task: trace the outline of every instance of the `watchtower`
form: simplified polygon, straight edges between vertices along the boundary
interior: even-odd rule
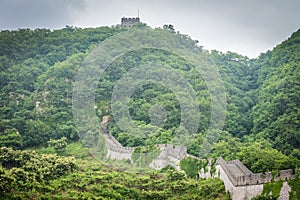
[[[125,28],[131,28],[131,27],[140,23],[140,19],[139,17],[133,18],[127,18],[123,17],[121,20],[121,26]]]

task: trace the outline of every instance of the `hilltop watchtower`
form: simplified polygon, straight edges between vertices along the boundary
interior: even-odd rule
[[[140,23],[140,19],[139,17],[133,18],[127,18],[123,17],[121,20],[121,26],[125,28],[131,28],[131,27]]]

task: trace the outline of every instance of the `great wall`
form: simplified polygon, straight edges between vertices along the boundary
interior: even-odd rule
[[[158,156],[154,159],[152,161],[149,166],[150,168],[157,169],[161,169],[168,166],[169,165],[175,168],[175,169],[179,169],[179,166],[180,160],[187,156],[187,149],[186,147],[178,146],[171,144],[159,144],[155,146],[157,146],[160,152]],[[106,157],[113,160],[129,160],[133,164],[132,155],[134,152],[135,148],[133,147],[123,147],[121,143],[120,143],[111,135],[110,135],[108,130],[109,116],[104,116],[101,125],[102,132],[105,139],[105,142],[107,150],[107,155]]]
[[[285,180],[286,181],[290,179],[294,179],[295,173],[295,171],[291,169],[286,170],[282,170],[277,173],[273,177],[272,173],[268,172],[262,173],[253,173],[244,165],[239,160],[225,161],[220,157],[217,162],[220,167],[222,168],[229,178],[233,185],[237,187],[238,186],[255,185],[267,183],[272,181],[272,179],[275,181],[281,180]]]
[[[282,188],[280,197],[286,197],[281,199],[288,199],[289,193],[289,187],[286,180],[294,179],[297,172],[297,170],[292,170],[290,169],[286,170],[282,170],[277,173],[273,175],[269,172],[261,173],[254,173],[249,170],[245,165],[238,160],[225,161],[222,157],[219,157],[216,163],[216,173],[220,179],[224,182],[225,188],[230,193],[232,200],[245,200],[243,199],[249,200],[256,196],[260,195],[263,190],[263,184],[268,183],[272,181],[284,180],[285,181]]]
[[[158,170],[168,166],[169,165],[179,170],[179,164],[182,159],[189,156],[187,152],[187,148],[183,146],[179,146],[171,144],[157,144],[158,149],[160,153],[152,160],[148,167]],[[102,133],[104,137],[107,151],[106,157],[113,160],[129,160],[133,164],[132,156],[133,155],[136,147],[125,147],[112,136],[109,132],[108,128],[108,124],[110,120],[110,116],[103,116],[101,124]]]
[[[211,166],[208,166],[208,171],[205,172],[204,169],[200,169],[198,176],[205,179],[215,177],[220,178],[224,183],[226,191],[228,191],[233,200],[249,200],[261,194],[263,190],[263,184],[273,181],[283,180],[285,181],[281,190],[279,199],[288,199],[290,188],[287,183],[287,180],[294,179],[297,172],[297,170],[287,169],[289,170],[282,170],[273,175],[269,172],[261,173],[252,173],[241,161],[237,160],[226,161],[221,157],[219,157],[216,162],[216,170],[214,174],[210,173]],[[187,148],[185,147],[168,144],[161,144],[157,145],[161,153],[154,159],[152,161],[149,166],[154,169],[161,169],[169,165],[170,165],[179,170],[179,166],[180,160],[190,155],[187,152]],[[134,147],[123,147],[114,137],[110,135],[107,126],[110,117],[104,116],[101,125],[103,134],[105,139],[107,150],[107,158],[115,160],[121,160],[126,159],[132,161],[131,157],[135,149]]]

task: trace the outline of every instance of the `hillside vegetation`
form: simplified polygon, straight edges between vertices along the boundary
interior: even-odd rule
[[[0,160],[1,165],[0,172],[0,192],[1,198],[8,199],[110,199],[210,199],[214,199],[225,200],[230,198],[225,191],[224,185],[220,179],[216,179],[204,180],[200,182],[193,179],[186,178],[184,174],[173,169],[165,169],[161,171],[155,171],[144,174],[127,173],[122,170],[114,170],[111,166],[102,164],[89,155],[80,143],[74,143],[66,148],[65,156],[58,156],[48,153],[54,153],[52,148],[45,149],[37,153],[32,151],[17,151],[3,147],[0,150],[1,155]],[[47,154],[39,154],[43,152],[48,151]]]
[[[68,145],[77,144],[80,139],[73,120],[72,109],[72,99],[75,77],[85,58],[102,41],[127,30],[120,27],[78,28],[68,26],[59,30],[38,29],[34,30],[24,29],[0,32],[0,132],[1,164],[0,173],[2,193],[8,194],[15,193],[16,197],[36,198],[53,197],[66,197],[88,198],[94,196],[117,199],[123,197],[128,199],[179,198],[191,197],[207,199],[227,199],[222,182],[217,179],[197,182],[175,171],[157,172],[141,175],[115,171],[105,165],[91,160],[88,154],[73,160],[67,156],[75,156],[79,153],[67,153],[62,151],[60,155],[53,155],[54,151],[46,152],[50,155],[28,152],[34,149],[38,151],[48,146],[50,140],[54,141],[65,137]],[[209,52],[205,50],[188,36],[178,33],[169,25],[162,28],[186,43],[198,54],[209,57],[218,69],[225,87],[227,100],[226,119],[223,130],[212,130],[221,136],[207,157],[216,157],[221,156],[226,160],[239,159],[254,172],[275,171],[281,169],[296,168],[300,166],[300,115],[299,106],[300,92],[299,72],[300,64],[300,29],[272,50],[262,54],[256,59],[250,59],[232,52],[223,53],[216,51]],[[128,105],[132,120],[137,126],[149,131],[149,136],[145,137],[139,132],[122,131],[118,126],[111,111],[111,97],[114,87],[123,75],[135,67],[144,66],[154,61],[158,65],[171,67],[186,79],[195,91],[200,120],[197,131],[193,136],[187,151],[197,157],[203,146],[209,124],[211,108],[210,94],[204,79],[189,62],[168,51],[156,49],[142,49],[125,54],[115,60],[103,74],[96,91],[96,114],[101,122],[103,116],[110,116],[109,131],[124,146],[150,146],[178,142],[188,137],[188,127],[180,127],[181,111],[180,102],[171,90],[158,84],[147,84],[137,89],[131,97]],[[159,104],[166,112],[166,119],[163,126],[151,122],[149,110]],[[183,137],[179,140],[174,140],[174,135],[178,134],[178,130]],[[142,25],[134,28],[146,28]],[[50,156],[53,161],[49,163]]]

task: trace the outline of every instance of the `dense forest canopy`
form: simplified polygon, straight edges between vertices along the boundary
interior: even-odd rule
[[[12,148],[18,150],[46,147],[49,140],[56,140],[65,137],[69,144],[80,140],[73,120],[72,111],[72,93],[76,74],[87,55],[102,41],[114,35],[128,30],[121,27],[79,28],[68,26],[59,30],[37,29],[22,29],[10,31],[6,30],[0,32],[0,114],[0,146]],[[272,50],[261,54],[257,59],[251,59],[233,52],[222,53],[215,50],[209,52],[205,50],[188,36],[179,34],[170,25],[163,28],[195,47],[196,53],[208,55],[220,72],[225,87],[227,102],[226,120],[223,130],[214,130],[220,134],[220,139],[207,157],[213,157],[222,156],[226,159],[239,159],[255,172],[259,172],[300,167],[300,79],[300,30],[292,34],[290,38],[278,45]],[[103,116],[110,115],[112,90],[118,80],[132,68],[136,66],[144,65],[154,60],[161,65],[166,65],[175,69],[188,80],[196,92],[201,118],[197,132],[193,137],[188,149],[188,153],[198,156],[205,138],[210,117],[211,107],[210,95],[205,82],[189,62],[165,51],[154,49],[144,49],[133,51],[115,60],[104,73],[96,91],[97,116],[101,122]],[[134,93],[129,102],[129,108],[132,119],[138,126],[151,131],[151,137],[146,138],[140,137],[135,133],[137,137],[133,137],[130,133],[120,129],[112,118],[109,127],[111,133],[123,146],[140,146],[174,142],[173,137],[180,123],[180,103],[172,91],[158,84],[149,84],[141,87]],[[158,103],[166,113],[166,120],[162,128],[151,122],[149,110]],[[179,127],[183,135],[188,131],[183,127]],[[0,175],[5,167],[1,162]]]
[[[71,104],[73,84],[77,71],[87,55],[98,43],[113,35],[127,30],[117,27],[110,28],[106,27],[81,29],[68,26],[60,30],[35,29],[37,30],[22,29],[15,31],[0,31],[1,89],[1,121],[0,128],[2,145],[22,149],[46,144],[51,139],[66,137],[71,141],[75,141],[79,139],[72,117]],[[251,59],[231,52],[223,53],[216,51],[209,53],[220,73],[225,86],[227,97],[227,112],[223,136],[242,142],[261,142],[269,148],[274,148],[288,156],[299,159],[299,87],[298,75],[299,67],[299,30],[286,41],[256,59]],[[98,115],[100,121],[104,115],[109,114],[111,94],[116,83],[129,69],[154,61],[162,65],[167,65],[179,71],[189,82],[197,94],[201,118],[198,131],[188,152],[195,154],[201,149],[201,143],[208,125],[211,109],[209,92],[205,83],[200,74],[187,62],[174,55],[164,51],[152,49],[144,49],[127,54],[115,60],[102,77],[96,92],[96,103],[99,109]],[[129,106],[132,119],[140,126],[151,126],[149,112],[150,107],[159,103],[166,111],[167,119],[162,129],[153,128],[153,136],[146,140],[142,140],[138,137],[132,137],[118,128],[114,122],[110,123],[111,133],[125,146],[135,146],[171,142],[174,131],[180,124],[180,108],[178,100],[171,91],[157,84],[141,86],[132,96]],[[182,35],[165,26],[167,30],[189,42],[191,46],[198,45],[186,35]],[[201,54],[208,54],[200,46],[197,51]],[[240,151],[237,149],[232,153]]]

